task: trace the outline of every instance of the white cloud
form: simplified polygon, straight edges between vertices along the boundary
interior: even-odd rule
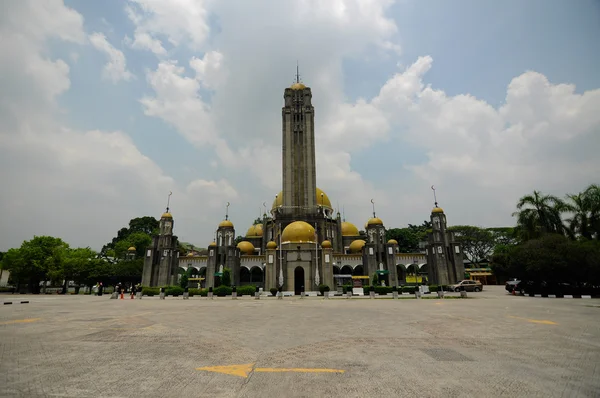
[[[96,32],[89,36],[89,39],[92,45],[98,50],[105,53],[109,59],[103,70],[103,77],[115,83],[121,80],[128,81],[132,79],[133,75],[127,70],[125,57],[122,51],[118,50],[108,42],[104,34]]]

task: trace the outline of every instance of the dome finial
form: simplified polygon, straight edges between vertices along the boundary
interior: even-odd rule
[[[298,60],[297,61],[297,66],[296,79],[296,83],[300,83],[299,67]]]
[[[374,203],[374,199],[371,199],[371,201],[373,209],[373,218],[376,218],[375,207]]]
[[[438,207],[438,203],[437,201],[435,189],[434,185],[432,185],[431,188],[433,191],[434,199],[434,203],[436,208]]]
[[[170,198],[172,194],[172,191],[170,191],[168,197],[168,199],[166,209],[166,213],[169,213]]]
[[[227,202],[226,207],[226,215],[225,220],[228,220],[228,207],[230,206],[230,202]]]

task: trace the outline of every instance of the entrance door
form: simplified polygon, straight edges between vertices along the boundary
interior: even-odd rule
[[[304,284],[304,268],[299,266],[295,268],[294,273],[294,294],[296,295],[300,295],[302,288]]]

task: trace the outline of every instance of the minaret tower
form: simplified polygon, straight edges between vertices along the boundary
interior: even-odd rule
[[[296,82],[284,90],[284,106],[282,110],[282,116],[283,154],[282,158],[283,182],[283,213],[291,218],[300,218],[305,215],[317,213],[316,192],[316,169],[314,123],[314,109],[311,102],[311,89],[300,82],[300,76],[297,66]]]

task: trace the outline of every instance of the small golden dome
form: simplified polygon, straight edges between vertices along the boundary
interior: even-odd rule
[[[289,87],[293,90],[299,90],[304,89],[307,87],[302,83],[296,82],[298,83],[291,84],[293,85]]]
[[[288,225],[283,231],[281,239],[283,243],[291,242],[295,243],[310,242],[315,242],[315,232],[314,227],[307,223],[303,221],[295,221]]]
[[[358,240],[354,240],[350,245],[349,248],[352,253],[356,253],[361,252],[366,243],[365,241],[361,239],[356,239]]]
[[[194,255],[194,253],[193,252],[189,252],[187,255],[187,257],[193,257]]]
[[[170,212],[166,212],[162,214],[161,217],[162,218],[167,218],[172,219],[172,216]]]
[[[266,246],[267,249],[269,249],[273,250],[277,248],[277,243],[273,241],[269,241]]]
[[[229,227],[233,228],[234,226],[232,222],[228,220],[222,220],[224,221],[220,222],[218,226],[219,228],[224,227]]]
[[[252,237],[262,237],[263,235],[263,228],[262,224],[255,224],[250,227],[247,232],[246,235],[247,238]]]
[[[397,240],[393,239],[389,239],[387,243],[390,244],[398,245],[398,244]]]
[[[348,222],[343,221],[341,226],[342,232],[342,236],[359,236],[359,232],[357,227],[353,224],[349,222]]]
[[[383,221],[379,218],[376,217],[369,219],[367,223],[368,226],[375,225],[383,225]]]
[[[432,209],[432,213],[444,213],[443,209],[439,207],[436,207]]]
[[[135,252],[136,250],[137,249],[133,246],[132,246],[128,248],[128,251],[131,252]]]
[[[321,245],[322,248],[331,248],[332,246],[331,242],[328,240],[326,240],[322,242]]]
[[[326,208],[332,209],[332,205],[330,200],[327,194],[319,188],[317,186],[316,191],[316,203],[318,206],[322,206]],[[272,207],[272,211],[278,207],[283,205],[283,191],[280,191],[276,198],[273,202]],[[323,195],[321,198],[321,193]]]
[[[211,242],[209,245],[209,247],[216,247],[217,246],[216,242]]]
[[[251,242],[245,241],[241,241],[243,242],[238,243],[237,247],[243,254],[250,255],[254,253],[254,247]]]

